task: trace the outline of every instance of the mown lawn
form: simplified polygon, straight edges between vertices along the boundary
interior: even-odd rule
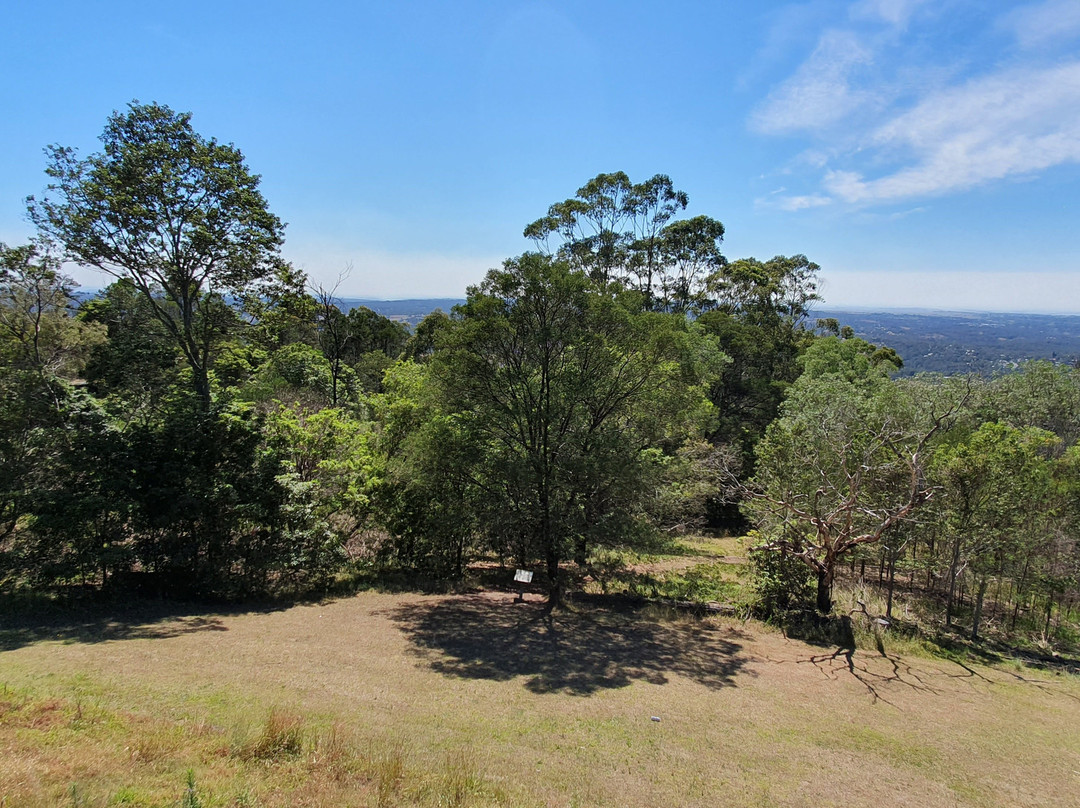
[[[569,805],[993,806],[1080,804],[1080,680],[1014,666],[987,667],[873,651],[844,652],[790,640],[762,625],[726,619],[664,618],[643,609],[590,605],[546,615],[537,595],[522,605],[503,592],[432,596],[370,592],[322,603],[248,611],[198,610],[160,603],[44,620],[5,620],[0,631],[0,805],[14,806]]]

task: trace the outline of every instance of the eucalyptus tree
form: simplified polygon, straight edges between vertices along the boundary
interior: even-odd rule
[[[108,119],[101,138],[103,150],[82,159],[72,147],[49,146],[47,174],[52,180],[42,198],[28,198],[29,215],[39,229],[62,244],[72,260],[127,280],[142,293],[191,368],[193,387],[205,410],[211,399],[210,371],[217,342],[237,321],[228,299],[242,296],[274,273],[284,225],[269,210],[259,187],[259,177],[250,171],[237,147],[200,136],[192,127],[190,113],[177,113],[165,105],[132,103],[126,112],[114,112]]]
[[[611,538],[608,528],[633,512],[632,504],[639,495],[648,448],[668,440],[677,445],[680,426],[693,411],[708,406],[692,372],[691,334],[684,319],[643,311],[616,286],[601,285],[563,261],[533,253],[506,262],[468,292],[468,299],[442,336],[432,369],[446,411],[454,414],[455,431],[463,431],[479,450],[471,481],[481,492],[481,529],[513,552],[540,558],[546,567],[551,603],[560,601],[560,563],[592,542]]]
[[[700,304],[707,279],[727,263],[720,250],[725,226],[706,215],[680,221],[674,217],[688,206],[689,196],[675,188],[669,176],[658,174],[641,183],[633,183],[625,172],[598,174],[578,190],[576,196],[550,206],[547,215],[529,224],[523,233],[548,254],[556,256],[600,283],[619,281],[641,293],[648,308],[657,310],[694,311]]]
[[[766,538],[765,548],[798,559],[810,567],[817,579],[816,607],[826,613],[832,608],[832,589],[838,564],[857,547],[875,543],[910,519],[936,492],[926,474],[935,436],[949,426],[968,396],[965,386],[941,385],[935,388],[897,385],[888,375],[897,366],[864,340],[826,337],[815,340],[802,357],[803,375],[794,383],[776,421],[770,425],[757,449],[756,474],[745,488],[747,513],[758,523]]]
[[[1052,455],[1060,442],[1053,434],[1034,427],[1015,428],[1001,423],[987,422],[963,439],[941,447],[934,455],[933,476],[942,487],[940,508],[949,547],[948,590],[946,606],[946,625],[954,620],[957,582],[965,570],[970,570],[974,579],[974,608],[971,633],[972,639],[978,638],[984,600],[990,579],[996,574],[1014,570],[1017,581],[1023,580],[1032,559],[1042,559],[1041,549],[1050,537]]]

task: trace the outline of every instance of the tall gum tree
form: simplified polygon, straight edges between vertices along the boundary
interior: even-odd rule
[[[47,148],[49,185],[42,199],[28,198],[29,215],[39,229],[62,244],[73,261],[131,281],[149,301],[154,312],[178,346],[191,369],[194,390],[205,409],[211,401],[210,373],[216,342],[236,321],[226,299],[241,295],[271,276],[277,264],[284,225],[271,213],[259,189],[259,176],[251,173],[237,147],[204,138],[192,129],[189,113],[177,113],[165,105],[131,103],[127,111],[112,113],[101,136],[103,150],[82,160],[73,149],[56,145]]]
[[[889,371],[895,369],[895,355],[860,340],[826,337],[816,340],[802,357],[804,373],[794,384],[778,418],[768,429],[758,447],[755,477],[743,489],[748,513],[769,537],[764,547],[803,561],[817,577],[816,605],[824,614],[832,610],[832,586],[839,561],[860,545],[875,543],[907,521],[937,492],[926,473],[936,435],[949,427],[970,393],[963,381],[933,386],[900,385],[889,378]]]
[[[646,307],[658,311],[692,312],[703,306],[707,278],[722,270],[727,261],[719,250],[725,231],[722,223],[705,215],[682,220],[673,218],[689,204],[688,194],[675,188],[669,176],[658,174],[641,183],[633,183],[625,172],[599,174],[577,190],[575,197],[550,205],[547,215],[529,224],[523,233],[545,253],[556,255],[601,284],[616,280],[642,294]]]

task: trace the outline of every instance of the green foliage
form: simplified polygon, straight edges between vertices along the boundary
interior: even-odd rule
[[[805,609],[813,604],[814,595],[813,578],[810,568],[798,558],[761,546],[763,537],[751,532],[746,539],[753,545],[747,552],[749,583],[753,610],[766,618],[782,615],[791,610]]]
[[[983,388],[981,399],[974,405],[983,421],[1001,421],[1015,427],[1035,427],[1049,431],[1058,436],[1066,447],[1076,444],[1080,439],[1080,369],[1071,366],[1043,361],[1032,361],[1023,364],[1016,372],[1002,375]]]
[[[328,528],[336,544],[344,545],[365,526],[370,516],[372,491],[379,483],[382,473],[382,462],[372,446],[373,437],[367,423],[358,420],[343,409],[306,410],[301,407],[280,406],[268,415],[265,430],[267,442],[283,467],[277,481],[303,491],[310,502],[311,514],[317,523]]]
[[[60,377],[71,378],[81,370],[88,353],[105,340],[104,329],[98,325],[76,320],[68,316],[69,309],[74,308],[74,282],[60,272],[60,261],[48,242],[43,241],[20,247],[10,248],[0,242],[0,359],[7,368],[34,371],[43,377]]]
[[[189,768],[186,773],[186,783],[184,793],[181,802],[182,808],[202,808],[202,803],[198,796],[196,784],[193,770]]]
[[[524,236],[602,285],[616,280],[639,293],[647,309],[685,313],[700,311],[705,302],[707,280],[727,263],[720,250],[725,226],[706,215],[684,220],[672,220],[675,215],[689,205],[687,193],[675,189],[669,177],[658,174],[642,183],[632,183],[624,171],[597,175],[577,191],[576,197],[551,205],[546,216],[526,226]],[[552,251],[549,243],[552,236],[559,241]]]
[[[316,317],[318,309],[317,301],[307,292],[308,279],[304,272],[281,260],[274,260],[268,278],[256,288],[248,288],[241,299],[241,308],[250,325],[245,332],[246,338],[264,350],[270,352],[289,344],[299,342],[313,345],[318,341]]]
[[[346,361],[354,365],[366,355],[377,352],[391,359],[396,359],[403,354],[410,335],[407,326],[383,316],[365,307],[358,306],[349,310],[346,320],[350,337],[346,347]]]
[[[458,417],[431,414],[409,438],[399,457],[389,460],[385,481],[376,494],[381,519],[390,532],[393,539],[383,547],[383,558],[407,569],[419,570],[442,577],[460,577],[476,547],[475,540],[479,512],[486,513],[482,505],[483,492],[470,477],[477,464],[476,447],[469,441]]]
[[[113,428],[103,410],[86,395],[67,388],[58,388],[60,406],[55,422],[35,429],[30,444],[35,463],[21,482],[25,520],[13,534],[8,557],[8,569],[14,580],[46,585],[61,582],[97,581],[116,571],[130,567],[133,560],[132,549],[127,540],[126,526],[131,516],[131,504],[127,494],[128,474],[123,462],[128,453],[121,434]]]
[[[616,289],[601,288],[568,265],[537,254],[527,254],[490,273],[482,285],[473,289],[435,357],[432,372],[445,411],[456,414],[460,431],[474,448],[475,463],[468,469],[471,481],[483,494],[479,501],[480,527],[493,547],[516,558],[543,558],[556,597],[559,561],[572,553],[584,561],[589,543],[618,541],[640,512],[636,506],[649,460],[644,450],[655,445],[677,447],[684,439],[687,422],[703,401],[695,376],[694,336],[681,318],[643,313]]]
[[[28,198],[30,217],[42,231],[61,243],[75,260],[128,280],[140,291],[192,370],[191,381],[204,409],[209,407],[211,393],[209,375],[218,344],[239,322],[233,309],[225,303],[226,295],[248,295],[253,286],[274,276],[283,227],[258,190],[259,178],[248,170],[238,149],[198,135],[190,125],[190,114],[178,113],[162,105],[132,103],[126,113],[116,112],[108,119],[102,138],[104,150],[81,160],[73,149],[52,145],[47,173],[53,179],[42,199]]]
[[[85,377],[93,393],[98,396],[114,396],[125,401],[129,407],[155,406],[166,393],[168,386],[175,383],[177,364],[181,358],[174,341],[155,314],[150,303],[135,285],[124,279],[111,284],[96,297],[83,303],[78,309],[78,319],[83,322],[100,324],[107,329],[107,339],[94,347],[86,366]]]
[[[713,602],[728,604],[738,599],[741,589],[737,581],[731,580],[731,565],[721,562],[710,564],[701,564],[680,572],[670,572],[658,575],[644,575],[631,580],[630,592],[647,597],[703,604]]]
[[[941,447],[935,454],[933,471],[942,486],[944,495],[938,509],[944,535],[953,549],[948,575],[950,580],[947,620],[951,619],[956,579],[963,567],[970,567],[976,577],[978,589],[972,634],[977,637],[984,596],[990,574],[1007,566],[1017,566],[1019,559],[1029,555],[1047,536],[1046,517],[1050,512],[1051,464],[1046,460],[1060,441],[1052,434],[1033,427],[1017,429],[999,423],[985,423],[964,439]]]
[[[276,399],[299,399],[314,405],[330,404],[333,384],[330,362],[317,348],[301,343],[293,343],[284,346],[271,354],[246,385],[242,386],[241,395],[250,400],[264,402]]]
[[[827,613],[831,607],[831,588],[838,561],[861,545],[877,544],[885,533],[895,530],[932,497],[933,487],[924,474],[932,449],[932,439],[951,424],[967,399],[968,389],[949,384],[905,386],[888,379],[889,362],[875,363],[873,347],[861,341],[827,337],[816,340],[803,355],[804,373],[793,386],[777,421],[771,423],[757,449],[757,467],[745,509],[769,538],[771,547],[804,561],[818,576],[818,608]]]
[[[450,326],[451,321],[448,315],[440,309],[436,309],[422,319],[406,342],[404,350],[404,358],[410,360],[421,361],[430,357],[434,352],[439,338]]]
[[[290,435],[290,454],[275,440],[264,437],[264,419],[248,407],[228,404],[205,413],[190,396],[173,399],[158,418],[134,422],[119,430],[85,395],[68,393],[57,426],[35,431],[36,472],[22,482],[21,501],[24,515],[2,556],[9,585],[24,582],[39,586],[82,581],[119,590],[136,589],[148,594],[195,595],[241,595],[313,588],[324,584],[344,562],[341,546],[352,520],[362,517],[365,498],[347,472],[359,461],[352,456],[322,460],[307,478],[286,465],[306,448],[299,435]],[[334,423],[332,444],[342,446],[349,434]]]
[[[45,242],[12,249],[0,245],[0,456],[0,580],[20,574],[24,550],[16,534],[30,516],[39,488],[68,482],[57,478],[59,458],[69,452],[71,444],[81,439],[78,420],[69,420],[75,395],[68,381],[79,373],[87,357],[106,339],[102,325],[80,322],[68,316],[74,304],[73,283],[59,272],[59,262]]]

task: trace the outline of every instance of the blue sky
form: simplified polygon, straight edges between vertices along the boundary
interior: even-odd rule
[[[678,2],[240,2],[64,2],[8,4],[1,33],[0,240],[18,244],[30,235],[23,199],[45,187],[43,146],[55,142],[92,153],[108,114],[136,98],[191,112],[198,132],[237,144],[259,175],[271,207],[287,224],[285,254],[318,282],[330,286],[350,266],[342,294],[383,298],[458,296],[500,260],[529,248],[521,229],[599,172],[624,170],[635,182],[663,172],[691,196],[687,215],[707,214],[724,221],[729,258],[804,253],[820,265],[827,305],[1080,312],[1080,0],[1013,3],[978,0],[814,0],[804,3]],[[86,286],[102,285],[100,277],[73,267],[73,274]]]

